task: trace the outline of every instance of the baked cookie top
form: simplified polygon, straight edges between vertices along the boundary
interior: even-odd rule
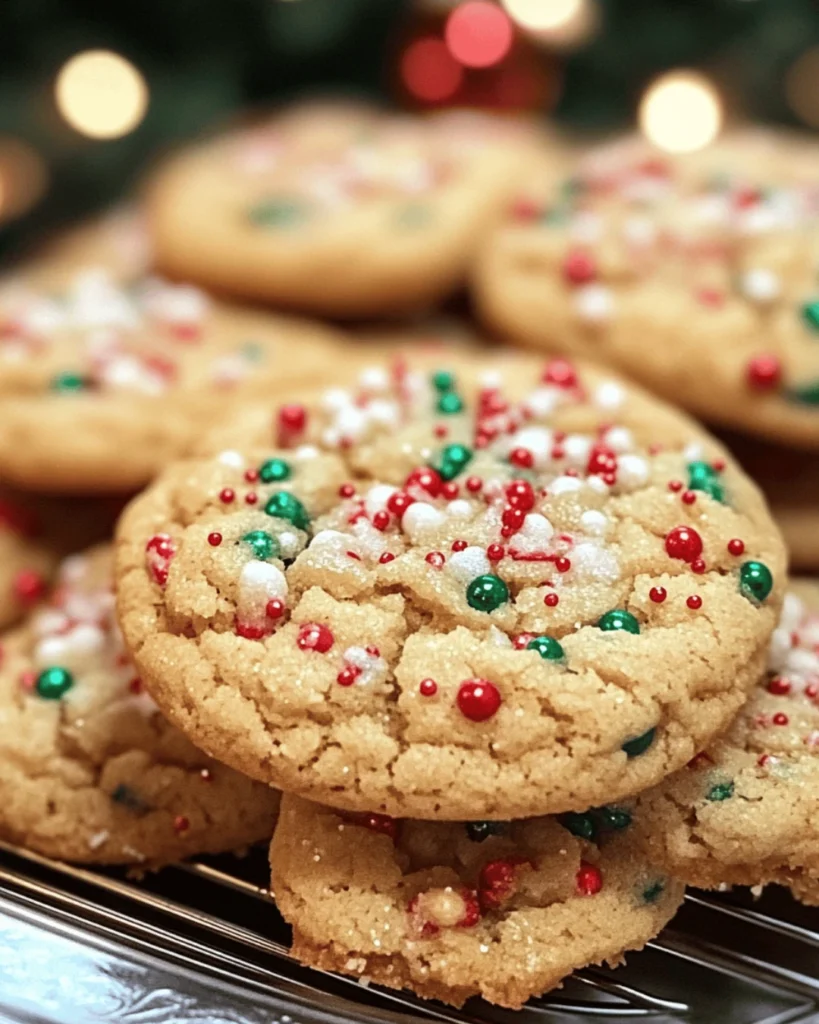
[[[40,540],[38,519],[35,513],[19,502],[0,492],[0,629],[5,628],[18,618],[44,594],[47,576],[53,568],[55,557]]]
[[[476,242],[499,214],[525,164],[546,158],[532,128],[478,114],[448,113],[423,119],[385,114],[363,106],[322,104],[297,107],[245,129],[220,136],[187,150],[158,171],[148,195],[148,207],[159,265],[169,273],[240,295],[334,316],[394,315],[433,303],[464,282]]]
[[[485,319],[523,343],[599,358],[710,421],[810,447],[819,447],[819,291],[815,271],[819,255],[819,185],[806,172],[814,147],[782,142],[777,149],[756,134],[731,139],[703,155],[676,158],[652,154],[645,146],[619,145],[588,154],[574,175],[555,188],[535,178],[511,206],[506,222],[492,234],[478,261],[474,287]]]
[[[429,819],[511,818],[583,808],[639,791],[682,765],[731,719],[762,671],[785,577],[783,545],[757,489],[699,427],[641,392],[593,369],[505,356],[487,373],[370,368],[355,390],[333,389],[306,406],[251,409],[213,439],[220,452],[174,465],[126,510],[118,529],[119,617],[142,678],[167,714],[202,748],[251,775],[334,806]]]
[[[213,301],[197,289],[149,278],[119,283],[101,269],[78,272],[67,287],[56,294],[18,277],[0,289],[0,402],[4,411],[0,439],[0,477],[37,490],[85,492],[135,489],[147,482],[160,466],[179,453],[226,403],[251,394],[286,393],[287,388],[316,379],[330,379],[333,364],[332,333],[316,325],[232,308]]]
[[[475,994],[512,1009],[557,986],[574,969],[594,963],[621,963],[625,951],[640,948],[657,934],[681,904],[684,887],[652,868],[629,839],[629,813],[612,805],[591,813],[596,826],[588,831],[575,815],[506,822],[441,823],[393,819],[374,814],[345,815],[285,794],[271,849],[272,888],[278,907],[294,930],[293,952],[302,962],[459,1005]]]
[[[226,851],[270,836],[278,803],[278,793],[208,759],[164,719],[144,689],[123,647],[114,616],[111,549],[100,547],[64,560],[50,602],[33,612],[24,626],[3,636],[0,669],[0,837],[49,856],[86,863],[121,863],[148,866],[174,861],[196,853]]]
[[[797,897],[808,903],[819,904],[819,584],[804,582],[786,595],[781,621],[772,638],[767,673],[727,733],[692,760],[688,767],[639,799],[634,813],[639,835],[649,854],[670,872],[692,884],[708,887],[730,884],[754,885],[773,882],[789,886]]]

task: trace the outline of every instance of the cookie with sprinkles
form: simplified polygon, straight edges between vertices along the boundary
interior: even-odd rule
[[[641,797],[634,808],[636,834],[653,861],[688,883],[711,889],[727,884],[752,885],[775,883],[787,886],[804,902],[819,905],[819,584],[797,581],[786,596],[781,620],[773,636],[766,674],[727,733],[692,760],[688,767]]]
[[[114,616],[111,549],[102,546],[63,561],[51,600],[37,609],[19,629],[3,634],[0,668],[0,837],[51,857],[86,863],[122,863],[148,867],[181,859],[195,853],[227,851],[270,836],[278,803],[278,793],[216,763],[196,749],[163,718],[143,687],[125,652]]]
[[[731,720],[761,673],[783,593],[783,545],[758,490],[700,427],[642,392],[590,367],[505,356],[479,370],[370,367],[354,389],[331,389],[307,405],[263,406],[232,422],[230,447],[173,466],[127,509],[118,527],[118,603],[122,626],[144,682],[168,716],[202,748],[256,778],[336,807],[429,819],[511,818],[581,809],[642,790],[683,765]]]
[[[394,819],[375,814],[345,815],[285,794],[271,849],[272,887],[279,910],[293,927],[293,954],[305,964],[459,1005],[474,994],[511,1009],[558,986],[575,969],[592,964],[619,965],[626,951],[641,948],[663,928],[682,902],[683,885],[654,870],[629,839],[627,812],[607,806],[588,815],[503,822],[441,823]]]
[[[386,114],[365,107],[319,105],[294,108],[242,131],[220,136],[186,151],[158,171],[147,199],[158,264],[166,272],[233,294],[334,317],[392,316],[431,305],[464,283],[476,244],[508,202],[523,167],[544,156],[531,128],[477,114],[449,113],[422,119]]]
[[[819,256],[819,190],[806,168],[815,163],[815,148],[806,143],[780,142],[752,133],[730,139],[704,156],[671,157],[628,143],[588,154],[572,177],[555,189],[534,178],[491,237],[478,260],[473,285],[483,319],[517,342],[541,348],[599,359],[710,422],[810,448],[819,447],[819,297],[815,270]]]
[[[85,493],[135,490],[146,483],[161,466],[184,450],[215,415],[253,395],[286,394],[290,386],[331,379],[339,363],[332,332],[316,325],[233,308],[212,300],[199,290],[146,277],[123,284],[104,271],[81,271],[58,294],[20,276],[0,287],[0,478],[21,486],[48,492]]]

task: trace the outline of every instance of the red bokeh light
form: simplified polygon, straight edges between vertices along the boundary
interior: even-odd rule
[[[409,45],[401,58],[401,73],[405,86],[414,97],[422,101],[433,103],[447,100],[456,93],[463,80],[463,70],[461,65],[455,61],[443,40],[429,36],[418,39]]]
[[[487,68],[499,63],[509,53],[514,37],[513,25],[504,11],[489,0],[470,0],[456,7],[448,17],[445,30],[446,44],[453,57],[463,65],[476,68]]]

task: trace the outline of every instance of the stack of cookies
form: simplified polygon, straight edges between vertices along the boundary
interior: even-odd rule
[[[630,144],[579,156],[531,128],[462,116],[414,122],[347,105],[303,108],[188,151],[157,172],[147,191],[147,234],[139,214],[120,216],[56,244],[0,290],[0,483],[19,490],[2,507],[0,609],[6,627],[0,677],[0,836],[52,857],[144,868],[271,839],[272,889],[302,962],[459,1005],[473,994],[515,1008],[588,963],[616,963],[657,934],[681,904],[685,885],[781,883],[808,903],[819,899],[819,589],[787,585],[785,545],[760,492],[723,445],[694,420],[622,375],[701,415],[808,444],[819,434],[819,412],[811,408],[810,350],[787,313],[807,275],[811,194],[803,182],[765,190],[716,177],[743,162],[728,148],[670,166]],[[550,355],[492,348],[463,325],[451,341],[435,320],[388,337],[375,319],[427,310],[469,282],[485,320]],[[27,510],[37,503],[94,526],[91,536],[59,546],[57,528],[31,537]],[[243,298],[307,314],[368,321],[351,330],[235,303]],[[111,493],[124,505],[111,545]],[[795,177],[809,157],[793,142]]]

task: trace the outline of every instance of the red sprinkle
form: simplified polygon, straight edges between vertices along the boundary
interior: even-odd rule
[[[395,559],[395,555],[389,552],[383,552],[379,559],[379,564],[386,564],[390,562]]]
[[[355,486],[351,483],[345,483],[340,486],[338,492],[340,497],[346,499],[351,498],[355,493]]]
[[[603,886],[602,874],[599,868],[587,862],[581,861],[580,868],[576,875],[576,883],[578,891],[583,895],[589,896],[594,895],[600,892]]]
[[[469,476],[465,482],[465,486],[470,493],[477,493],[483,488],[483,482],[481,478],[474,476]]]
[[[259,478],[259,474],[258,470],[254,469],[249,469],[245,471],[244,476],[245,481],[249,483],[253,483],[257,482]]]
[[[765,391],[775,389],[779,384],[782,377],[782,367],[781,362],[777,356],[770,354],[762,354],[751,359],[748,363],[746,369],[746,376],[749,386],[755,390]]]
[[[531,468],[534,464],[534,454],[528,449],[519,447],[512,450],[509,456],[509,460],[512,465],[521,468]]]
[[[372,525],[378,530],[382,532],[388,528],[390,523],[390,516],[388,512],[383,510],[379,510],[372,516]]]
[[[503,526],[514,532],[520,529],[523,525],[525,514],[522,509],[509,506],[504,509],[501,518]]]
[[[681,491],[683,487],[683,482],[679,480],[673,480],[668,482],[668,486],[669,490],[675,493]]]
[[[552,593],[547,594],[544,598],[544,604],[548,607],[554,608],[558,605],[559,601],[559,597],[556,593]]]
[[[479,901],[483,910],[487,911],[499,908],[514,892],[517,870],[527,862],[524,858],[513,857],[506,859],[491,861],[485,864],[479,875],[478,888]]]
[[[575,368],[571,362],[565,359],[560,358],[556,358],[547,363],[542,376],[542,382],[565,388],[571,388],[576,387],[578,382]]]
[[[783,712],[779,712],[774,714],[772,720],[773,724],[779,726],[784,726],[789,723],[789,719],[787,715]]]
[[[737,557],[742,555],[745,550],[745,545],[743,541],[737,537],[728,541],[727,549],[731,555]]]
[[[245,496],[245,503],[249,505],[255,505],[258,500],[258,495],[254,492],[248,492]]]
[[[591,255],[581,250],[569,251],[564,260],[563,267],[563,276],[569,284],[576,285],[587,284],[595,279],[597,272],[596,263]]]
[[[414,486],[419,488],[433,497],[437,497],[440,493],[442,484],[441,476],[434,469],[427,467],[420,467],[413,470],[406,479],[405,487],[409,488]]]
[[[454,541],[451,546],[451,550],[454,552],[459,552],[465,550],[468,545],[465,540],[458,539]]]
[[[302,650],[311,650],[321,653],[326,653],[333,646],[334,636],[328,627],[318,623],[310,623],[300,626],[297,642],[298,647]]]
[[[457,704],[462,714],[471,721],[480,722],[488,720],[496,714],[502,702],[500,692],[493,683],[482,679],[472,679],[461,683],[457,696]]]
[[[445,563],[445,557],[443,553],[438,551],[430,552],[424,557],[426,562],[436,569],[442,569]]]
[[[211,770],[207,768],[202,768],[199,773],[201,780],[205,782],[209,782],[213,781],[213,775]]]
[[[222,544],[223,537],[221,533],[217,532],[210,532],[207,539],[210,546],[217,547]]]
[[[535,495],[532,486],[528,481],[520,480],[515,480],[508,485],[505,491],[509,505],[526,512],[532,509],[535,503]]]
[[[285,604],[279,599],[274,598],[268,601],[265,607],[265,612],[268,618],[274,619],[274,620],[279,618],[285,613]]]
[[[420,694],[425,697],[432,697],[437,693],[438,687],[436,681],[430,678],[426,678],[419,683],[419,690]]]
[[[571,563],[570,559],[564,556],[560,556],[555,561],[555,567],[558,572],[565,573],[571,569]]]
[[[663,587],[657,586],[651,588],[649,592],[649,597],[652,602],[657,603],[663,603],[667,597],[667,590]]]
[[[219,494],[219,500],[226,504],[232,503],[235,499],[235,491],[230,488],[223,488]]]
[[[697,498],[696,493],[693,491],[687,490],[682,493],[681,498],[682,502],[687,505],[692,505],[696,502]]]
[[[448,435],[448,427],[442,424],[437,424],[434,428],[434,433],[436,437],[442,439]]]
[[[666,535],[665,542],[665,550],[670,557],[678,559],[691,563],[702,554],[703,546],[701,537],[693,528],[686,526],[677,526]]]
[[[188,831],[190,827],[190,821],[185,815],[180,815],[175,817],[173,826],[176,833],[181,834]]]
[[[791,690],[791,683],[787,680],[779,676],[774,676],[769,680],[767,688],[770,693],[774,695],[779,695],[783,696],[789,694]]]
[[[486,553],[489,560],[493,562],[502,560],[505,556],[505,549],[503,545],[497,543],[493,543],[488,546]]]
[[[361,674],[361,670],[358,666],[345,666],[338,674],[337,679],[338,684],[347,687],[353,685],[357,677]]]
[[[687,598],[686,603],[688,607],[693,610],[697,610],[701,608],[702,604],[702,598],[698,595],[692,595]]]
[[[407,508],[416,500],[406,493],[401,491],[397,491],[388,498],[386,505],[388,510],[399,518],[400,520]]]
[[[460,490],[459,485],[453,481],[451,481],[443,484],[441,488],[441,496],[448,500],[452,500],[458,497]]]
[[[303,432],[307,422],[307,411],[303,405],[293,404],[288,404],[280,408],[278,418],[281,431],[291,434]]]
[[[25,604],[34,603],[44,595],[46,587],[44,577],[37,571],[30,569],[24,569],[17,572],[13,580],[12,588],[14,594],[18,600]]]
[[[705,561],[700,558],[696,558],[691,564],[691,568],[693,572],[697,574],[701,574],[705,573],[707,567]]]

